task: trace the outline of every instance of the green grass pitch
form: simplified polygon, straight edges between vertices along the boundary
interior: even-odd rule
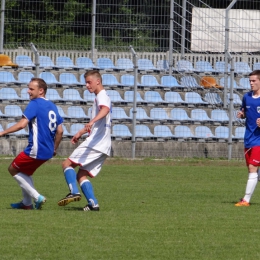
[[[100,212],[84,212],[80,209],[87,203],[84,198],[80,201],[60,208],[57,204],[58,200],[65,196],[68,192],[61,168],[61,160],[54,160],[39,168],[34,176],[35,185],[39,192],[47,197],[47,201],[42,210],[27,211],[10,209],[10,203],[19,201],[21,197],[21,192],[16,182],[7,171],[10,160],[1,159],[1,199],[0,210],[1,214],[0,229],[0,260],[38,260],[49,259],[54,260],[117,259],[182,259],[211,259],[223,260],[232,259],[260,259],[260,252],[258,246],[260,231],[259,221],[260,203],[260,195],[258,186],[251,201],[252,205],[246,208],[238,208],[233,205],[243,196],[247,178],[247,173],[244,161],[188,160],[176,161],[164,160],[142,160],[130,161],[118,159],[107,160],[100,173],[92,182],[100,205]]]

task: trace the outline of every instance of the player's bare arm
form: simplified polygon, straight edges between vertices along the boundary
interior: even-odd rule
[[[238,111],[237,116],[239,118],[244,119],[245,117],[245,113],[243,108],[241,111]]]
[[[0,131],[0,136],[3,136],[10,133],[16,132],[24,128],[28,125],[29,122],[27,118],[23,117],[21,120],[14,125],[7,129],[1,132]]]
[[[86,132],[90,133],[89,132],[91,131],[91,127],[92,127],[94,123],[103,118],[107,116],[107,115],[110,111],[110,108],[109,108],[105,106],[101,106],[100,109],[100,110],[97,115],[97,116],[94,117],[90,122],[85,125]]]
[[[56,154],[56,150],[57,150],[62,139],[63,134],[63,130],[62,125],[59,125],[57,128],[56,134],[55,136],[54,147],[54,151],[53,156],[57,155]]]

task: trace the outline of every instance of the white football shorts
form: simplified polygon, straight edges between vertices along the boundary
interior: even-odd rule
[[[91,177],[95,177],[100,171],[104,162],[108,156],[105,154],[99,151],[86,147],[79,145],[73,152],[69,157],[69,160],[76,164],[80,165],[80,169],[87,170],[90,176]]]

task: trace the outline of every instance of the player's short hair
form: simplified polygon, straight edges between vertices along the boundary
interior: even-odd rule
[[[260,70],[256,70],[252,71],[249,75],[250,76],[257,76],[260,81]]]
[[[102,77],[98,70],[89,70],[91,71],[87,71],[84,75],[85,80],[88,76],[93,76],[99,79],[102,85]]]
[[[43,79],[39,78],[31,78],[30,82],[37,82],[38,86],[38,87],[43,89],[45,94],[47,93],[47,85],[45,81]]]

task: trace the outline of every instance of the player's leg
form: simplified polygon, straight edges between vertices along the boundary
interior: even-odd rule
[[[260,147],[254,147],[249,150],[246,150],[245,156],[248,167],[248,178],[246,186],[245,196],[244,197],[240,202],[236,203],[236,206],[247,206],[251,205],[249,203],[253,194],[255,189],[258,182],[258,173],[257,173],[259,162],[260,164],[260,158],[259,154],[260,150]]]
[[[85,211],[94,210],[98,211],[99,209],[99,205],[97,200],[94,194],[93,186],[92,185],[88,178],[87,179],[88,176],[92,178],[97,176],[97,175],[100,171],[104,162],[107,157],[107,155],[97,151],[91,149],[90,148],[88,152],[88,156],[86,159],[84,163],[80,168],[77,177],[77,179],[79,183],[83,193],[84,194],[86,198],[88,203],[83,209]]]
[[[62,166],[64,174],[64,176],[70,191],[71,192],[64,197],[64,198],[57,202],[59,206],[64,206],[72,202],[81,200],[81,195],[78,188],[77,184],[76,173],[74,169],[77,165],[68,159],[67,158],[64,162],[63,160]]]
[[[34,187],[31,175],[32,175],[37,168],[45,162],[45,160],[37,160],[29,157],[22,152],[17,156],[11,164],[8,169],[9,172],[17,182],[20,187],[21,187],[23,194],[29,196],[34,199],[35,203],[35,208],[37,209],[41,209],[42,205],[46,202],[46,198],[38,193],[38,192]],[[25,198],[22,200],[26,199],[27,200],[26,205],[29,201],[28,196],[27,199]],[[13,206],[11,207],[15,207],[13,203]]]

